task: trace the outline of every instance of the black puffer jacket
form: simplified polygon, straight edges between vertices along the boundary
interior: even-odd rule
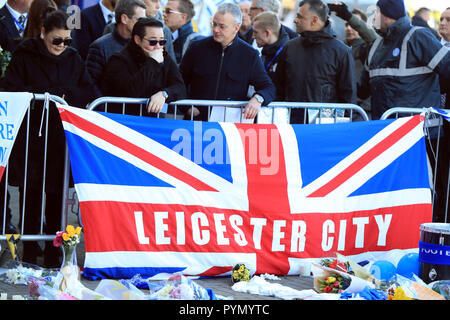
[[[277,95],[277,100],[282,101],[309,102],[342,103],[356,103],[356,86],[354,76],[354,62],[351,49],[341,41],[336,38],[328,21],[325,28],[320,31],[310,31],[302,32],[300,36],[288,42],[281,53],[276,72],[275,83],[278,90]]]
[[[24,40],[18,45],[9,65],[2,83],[2,87],[7,91],[23,91],[35,93],[43,93],[47,92],[62,97],[62,95],[69,105],[77,107],[84,107],[97,96],[92,88],[92,81],[83,61],[76,50],[69,46],[61,55],[57,56],[50,54],[46,48],[42,39],[37,37]]]
[[[83,107],[94,98],[91,91],[92,85],[91,79],[80,56],[75,49],[68,47],[60,56],[51,55],[40,38],[31,38],[21,42],[14,53],[2,83],[2,90],[13,92],[49,93],[63,97],[71,106]],[[64,166],[65,136],[58,110],[50,103],[48,127],[48,142],[46,188],[46,192],[59,193],[62,189]],[[35,102],[30,109],[29,158],[28,164],[27,185],[33,189],[41,188],[43,181],[45,121],[41,137],[40,132],[42,113],[42,102]],[[11,168],[11,184],[23,186],[23,171],[25,167],[26,121],[24,120],[16,140],[10,160]]]

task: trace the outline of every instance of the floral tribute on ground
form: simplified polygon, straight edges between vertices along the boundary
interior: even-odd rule
[[[66,293],[68,287],[68,283],[80,280],[80,275],[79,268],[77,263],[76,254],[76,247],[80,242],[81,227],[75,227],[69,224],[64,231],[57,232],[56,236],[53,242],[54,246],[62,248],[63,255],[63,259],[60,271],[56,279],[55,284],[62,292]]]

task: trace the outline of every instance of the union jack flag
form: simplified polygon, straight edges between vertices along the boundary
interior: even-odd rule
[[[109,114],[58,105],[66,134],[75,188],[79,199],[84,231],[86,252],[83,275],[89,279],[110,278],[129,278],[138,273],[146,277],[175,272],[193,276],[212,276],[229,274],[236,263],[244,263],[252,273],[299,274],[304,259],[316,259],[333,256],[337,252],[347,256],[377,255],[394,249],[410,250],[418,247],[420,224],[431,221],[432,212],[423,127],[423,115],[392,120],[316,125],[210,123]]]

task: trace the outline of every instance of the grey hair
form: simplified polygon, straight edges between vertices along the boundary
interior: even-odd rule
[[[223,15],[227,13],[229,13],[234,17],[235,25],[242,24],[242,13],[238,5],[237,5],[233,3],[222,3],[217,9],[216,13],[222,14]]]
[[[266,11],[270,11],[275,13],[278,14],[280,9],[280,1],[278,0],[256,0],[254,3],[256,7],[264,9]]]

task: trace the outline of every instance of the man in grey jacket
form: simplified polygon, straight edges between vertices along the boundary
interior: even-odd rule
[[[147,6],[140,0],[119,0],[116,5],[115,10],[116,24],[112,32],[104,35],[92,43],[89,48],[86,60],[87,69],[99,93],[100,91],[98,84],[100,80],[105,65],[111,55],[123,49],[131,37],[131,32],[134,25],[138,19],[146,16],[145,11]]]

